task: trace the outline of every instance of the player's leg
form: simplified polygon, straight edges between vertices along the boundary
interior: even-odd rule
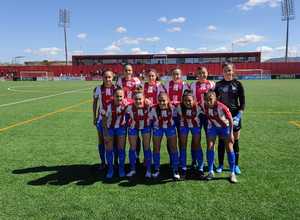
[[[163,133],[162,128],[156,129],[155,127],[153,131],[153,136],[152,141],[153,139],[153,157],[154,169],[154,173],[152,175],[153,178],[158,178],[160,173],[160,152],[162,137]]]
[[[128,136],[130,148],[129,149],[129,157],[130,167],[130,171],[127,175],[127,177],[131,177],[135,175],[136,173],[136,151],[138,135],[138,129],[132,128],[134,129],[129,128],[128,131]]]
[[[98,139],[98,151],[100,160],[100,164],[99,169],[101,170],[105,168],[105,152],[104,139],[103,134],[102,121],[98,121],[96,127],[97,127]]]
[[[199,127],[196,127],[191,129],[192,137],[191,147],[195,153],[196,155],[196,159],[198,166],[197,168],[198,172],[200,178],[203,178],[204,175],[203,170],[204,163],[203,160],[203,153],[201,145],[201,131]]]
[[[228,162],[230,169],[230,177],[229,175],[230,180],[232,183],[236,183],[237,181],[235,173],[235,154],[233,148],[233,144],[229,134],[230,132],[228,127],[226,132],[224,128],[224,131],[222,135],[224,137],[225,145],[227,153]]]
[[[141,130],[142,135],[143,147],[144,155],[144,159],[146,168],[146,172],[145,176],[146,178],[150,178],[151,176],[151,167],[152,155],[150,146],[151,136],[151,128],[145,128]]]
[[[233,147],[235,155],[235,173],[239,175],[240,173],[241,175],[241,171],[239,165],[239,152],[240,150],[239,145],[240,133],[240,129],[241,127],[240,126],[237,128],[234,127],[234,133],[233,131],[234,138],[234,142]],[[241,124],[241,121],[240,122]]]
[[[107,133],[104,137],[105,149],[105,154],[108,167],[108,169],[107,173],[106,178],[111,179],[113,176],[114,171],[113,162],[113,156],[114,158],[113,149],[113,145],[114,129],[108,129]]]
[[[206,178],[208,180],[209,180],[213,179],[214,175],[213,167],[214,161],[214,147],[217,134],[217,128],[213,126],[210,129],[209,127],[207,133],[208,139],[208,143],[207,150],[206,155],[207,153],[208,169],[208,174]]]
[[[171,165],[173,172],[173,179],[175,180],[179,180],[180,178],[180,176],[178,170],[179,160],[177,144],[177,138],[178,138],[176,134],[176,130],[175,125],[174,127],[168,128],[165,129],[165,133],[167,138],[167,143],[168,143],[170,147],[171,157]]]
[[[119,162],[119,177],[121,177],[121,178],[125,176],[125,160],[126,154],[125,154],[126,136],[126,128],[125,128],[121,127],[123,128],[118,128],[116,129],[117,143],[118,150]]]
[[[219,161],[218,168],[216,170],[217,173],[221,173],[223,171],[224,165],[225,148],[225,142],[223,138],[219,138],[218,141],[218,163]]]
[[[187,167],[187,154],[186,156],[187,148],[187,142],[189,130],[189,128],[184,127],[180,127],[179,142],[180,155],[179,157],[181,170],[181,174],[182,178],[184,178],[186,177]]]

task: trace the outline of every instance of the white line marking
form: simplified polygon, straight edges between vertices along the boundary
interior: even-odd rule
[[[67,91],[60,93],[44,96],[33,98],[28,99],[16,102],[8,103],[0,105],[0,109],[2,107],[12,106],[13,105],[29,102],[38,100],[45,99],[53,97],[62,95],[66,94],[75,93],[79,91],[90,89],[91,88],[83,88],[85,89],[80,89]]]

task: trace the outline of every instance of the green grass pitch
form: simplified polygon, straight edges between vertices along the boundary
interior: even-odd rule
[[[93,88],[98,82],[0,82],[0,219],[150,219],[300,219],[300,80],[273,80],[271,81],[243,81],[246,91],[246,111],[244,115],[242,133],[240,142],[241,154],[240,163],[242,175],[238,176],[239,184],[230,184],[227,179],[228,172],[216,176],[221,178],[210,182],[193,180],[173,182],[169,179],[159,182],[145,182],[141,180],[133,184],[125,180],[106,183],[102,181],[103,174],[97,172],[94,168],[98,161],[96,129],[92,125],[91,99]],[[165,147],[163,147],[162,163],[168,163]]]

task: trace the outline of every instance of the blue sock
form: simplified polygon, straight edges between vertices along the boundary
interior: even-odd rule
[[[150,172],[151,170],[151,162],[152,160],[151,155],[152,157],[151,153],[151,149],[146,149],[148,150],[144,150],[144,157],[146,164],[146,170]]]
[[[100,162],[103,163],[105,163],[105,149],[104,144],[98,144],[98,150],[100,158]]]
[[[227,153],[228,161],[231,173],[232,172],[234,172],[235,164],[235,153],[233,152],[229,152]]]
[[[196,152],[196,156],[198,165],[198,169],[202,171],[203,171],[203,152],[201,148],[197,150],[195,150]]]
[[[196,161],[196,151],[192,149],[191,151],[192,163],[195,163]]]
[[[119,168],[124,169],[125,167],[125,150],[124,149],[120,149],[118,150],[119,162]]]
[[[178,167],[179,161],[178,152],[177,151],[172,153],[171,152],[172,161],[172,165],[173,171],[177,172],[178,171]]]
[[[131,170],[135,170],[136,168],[136,150],[129,150],[129,158]]]
[[[118,160],[118,150],[117,146],[113,146],[113,149],[115,164]]]
[[[208,166],[208,170],[209,172],[213,172],[214,157],[214,150],[210,149],[212,150],[207,150],[207,154]]]
[[[187,165],[186,164],[187,159],[186,156],[186,148],[182,148],[180,151],[180,162],[181,168],[186,168]]]
[[[106,159],[109,170],[113,169],[113,158],[114,154],[113,156],[113,151],[111,150],[105,150]]]
[[[153,153],[153,158],[154,166],[155,170],[159,170],[160,164],[160,153]]]

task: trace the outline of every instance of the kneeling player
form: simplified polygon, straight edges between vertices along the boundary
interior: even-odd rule
[[[204,175],[203,170],[203,154],[200,141],[201,133],[199,114],[202,113],[201,107],[197,103],[193,95],[192,91],[186,89],[183,95],[183,100],[180,106],[177,107],[177,113],[180,119],[180,128],[179,137],[180,145],[179,143],[180,151],[180,158],[181,172],[182,170],[181,176],[184,178],[186,175],[187,166],[186,163],[186,153],[188,134],[190,130],[192,137],[191,148],[196,156],[198,166],[199,176],[202,179]]]
[[[128,107],[128,112],[130,117],[129,122],[128,134],[130,147],[129,152],[129,158],[131,171],[127,175],[127,177],[133,177],[136,173],[136,149],[138,142],[139,133],[141,133],[143,143],[144,159],[146,167],[146,173],[145,178],[151,178],[151,151],[150,146],[151,132],[150,119],[149,115],[150,111],[150,106],[145,103],[145,99],[143,93],[136,93],[134,96],[134,103]]]
[[[106,178],[111,179],[113,176],[113,148],[114,144],[118,147],[119,163],[119,177],[125,177],[125,153],[126,131],[126,124],[125,115],[127,111],[128,104],[124,96],[124,92],[121,88],[117,88],[114,93],[114,99],[112,103],[108,106],[107,110],[103,115],[103,130],[105,142],[105,151],[108,168],[108,172],[107,173]],[[116,136],[116,143],[114,143],[114,136]]]
[[[228,108],[223,104],[217,100],[215,92],[210,91],[206,94],[205,101],[205,113],[208,118],[208,132],[207,130],[208,144],[207,156],[208,164],[208,172],[207,180],[211,180],[214,176],[213,166],[214,162],[214,147],[215,141],[217,136],[224,139],[225,143],[226,150],[228,155],[228,161],[230,168],[230,180],[233,184],[237,182],[236,176],[234,171],[235,165],[235,155],[233,149],[233,120],[230,112]]]
[[[167,140],[167,144],[170,148],[171,162],[171,166],[173,170],[173,176],[174,180],[179,180],[180,176],[178,172],[178,164],[179,160],[178,156],[177,143],[176,129],[173,118],[175,108],[171,104],[169,100],[168,94],[164,92],[159,94],[158,100],[159,104],[153,107],[151,111],[151,118],[153,121],[153,159],[155,172],[152,175],[153,178],[158,178],[160,173],[160,151],[162,138],[165,133]]]

